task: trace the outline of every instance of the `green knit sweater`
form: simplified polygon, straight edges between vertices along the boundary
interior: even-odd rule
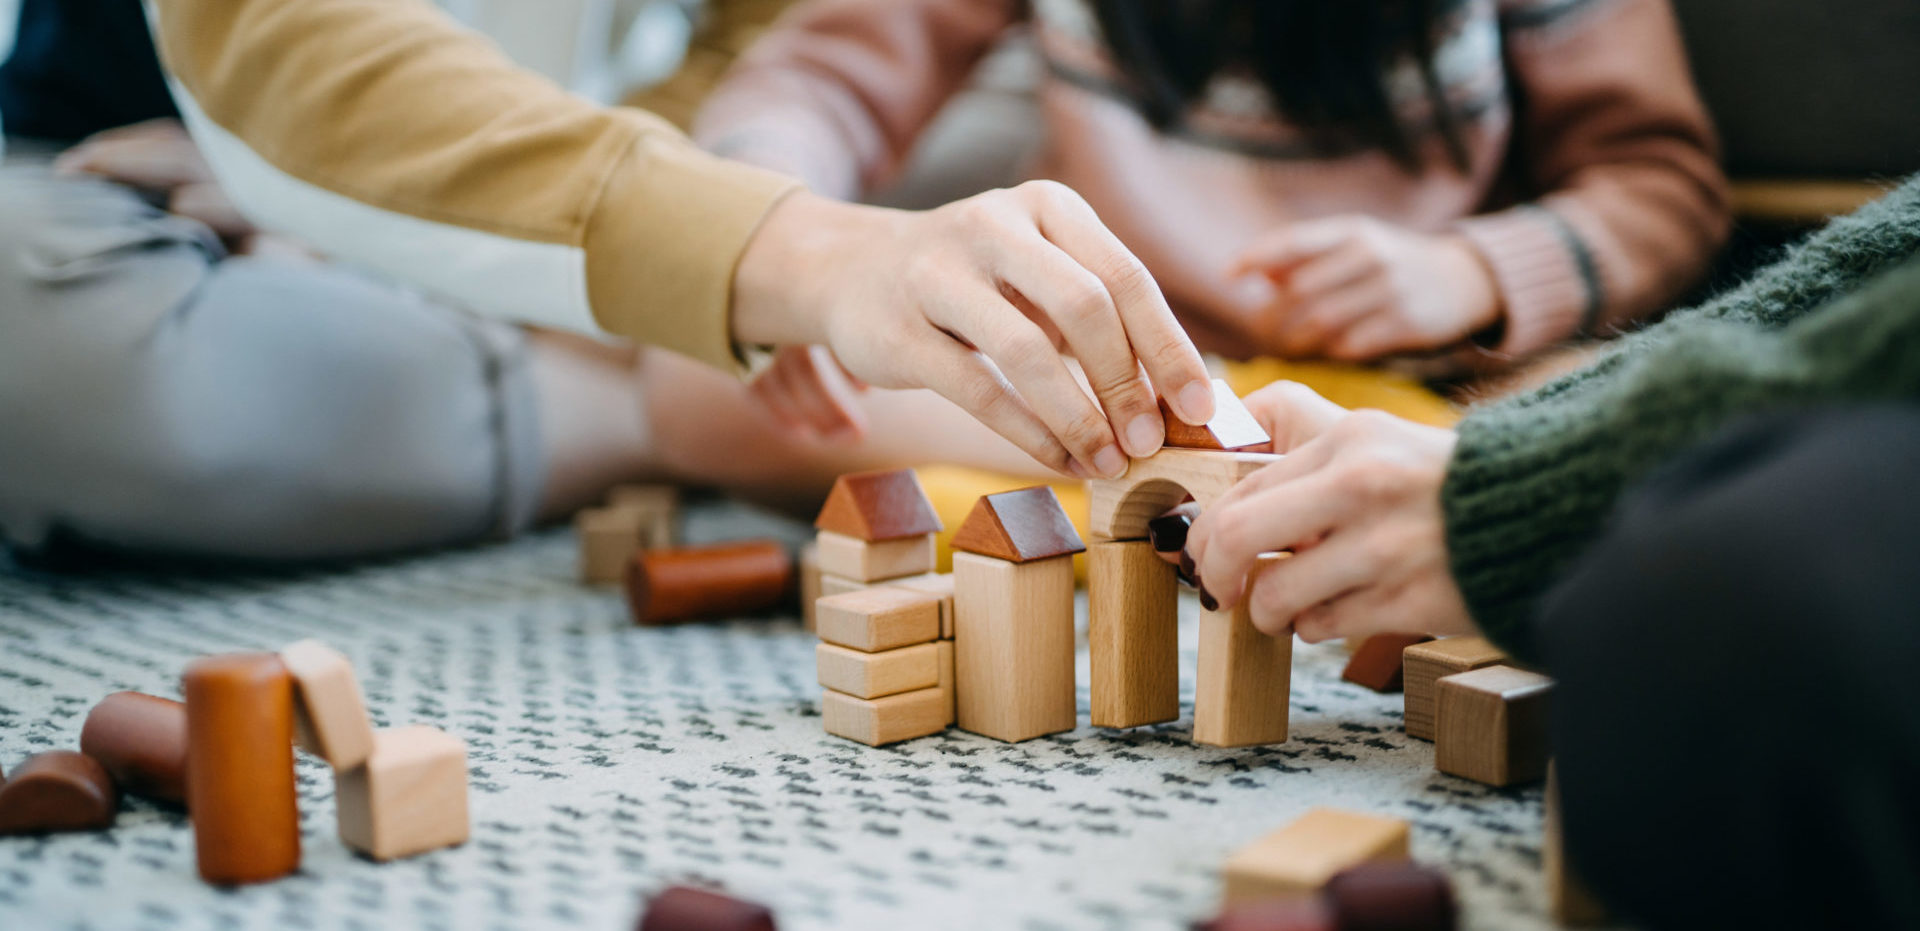
[[[1442,493],[1452,570],[1476,621],[1488,636],[1519,657],[1535,657],[1528,620],[1542,594],[1597,537],[1621,493],[1651,470],[1744,416],[1822,402],[1920,399],[1920,175],[1879,201],[1827,226],[1740,287],[1616,342],[1595,364],[1524,395],[1472,410],[1458,427],[1459,439]]]

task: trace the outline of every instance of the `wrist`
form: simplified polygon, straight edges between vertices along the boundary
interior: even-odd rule
[[[1484,332],[1504,322],[1504,305],[1493,270],[1477,248],[1465,236],[1449,235],[1442,238],[1442,250],[1449,268],[1449,278],[1455,283],[1456,293],[1462,303],[1466,332],[1471,334]]]
[[[751,345],[794,345],[826,342],[827,314],[837,282],[845,283],[850,258],[857,257],[877,227],[890,225],[896,212],[831,200],[803,190],[791,193],[772,208],[744,250],[734,275],[731,332],[736,343]]]

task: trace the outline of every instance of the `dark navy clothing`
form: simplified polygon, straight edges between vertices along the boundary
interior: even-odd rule
[[[140,0],[22,0],[15,49],[0,70],[0,119],[8,135],[67,142],[77,141],[98,131],[161,117],[177,116],[155,52]]]

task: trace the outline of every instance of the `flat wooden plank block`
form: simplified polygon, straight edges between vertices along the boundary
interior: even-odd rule
[[[955,639],[958,725],[964,730],[1012,743],[1076,727],[1074,655],[1074,574],[1071,557],[1016,563],[961,551],[954,555],[956,586]]]
[[[1091,723],[1097,727],[1125,728],[1176,720],[1180,715],[1177,582],[1174,568],[1161,559],[1148,541],[1096,541],[1089,549],[1089,627]]]
[[[822,595],[822,574],[819,566],[817,542],[809,543],[802,547],[798,560],[800,595],[804,628],[810,632],[816,630],[816,602]]]
[[[885,581],[886,586],[933,594],[941,598],[941,639],[953,639],[953,605],[955,589],[955,579],[951,573],[930,573],[922,575]]]
[[[821,639],[830,643],[866,652],[878,652],[938,640],[940,599],[930,594],[894,588],[875,587],[821,598],[817,603],[817,632]]]
[[[1552,680],[1546,676],[1508,666],[1496,665],[1440,678],[1436,684],[1435,767],[1442,772],[1497,786],[1536,781],[1544,777],[1548,755],[1547,728]]]
[[[1224,904],[1231,905],[1262,899],[1302,897],[1316,894],[1335,874],[1361,863],[1408,859],[1409,824],[1402,819],[1316,807],[1285,827],[1239,849],[1223,864]]]
[[[816,644],[817,679],[821,686],[856,697],[871,699],[902,692],[937,687],[940,681],[939,650],[933,642],[879,652],[869,653],[827,643]]]
[[[298,746],[328,762],[336,771],[351,769],[364,763],[373,750],[374,729],[365,707],[363,695],[348,657],[319,641],[308,638],[281,649],[280,656],[296,683],[295,720]]]
[[[937,562],[934,536],[929,534],[872,542],[828,531],[820,531],[816,537],[821,571],[858,581],[871,582],[933,572]]]
[[[1407,647],[1432,640],[1432,636],[1420,634],[1382,633],[1368,637],[1354,652],[1342,674],[1342,679],[1382,693],[1401,691],[1404,684],[1403,652]]]
[[[465,743],[431,726],[412,726],[376,732],[374,750],[364,766],[336,776],[336,799],[339,837],[346,846],[376,860],[392,860],[464,843],[469,836],[468,783]]]
[[[947,728],[946,695],[936,687],[891,695],[875,699],[863,699],[829,690],[822,694],[822,715],[824,728],[829,733],[873,746],[877,746],[938,733]]]
[[[1197,665],[1193,739],[1197,743],[1221,747],[1235,747],[1285,742],[1288,738],[1291,666],[1293,637],[1270,637],[1253,626],[1246,600],[1229,611],[1201,611]]]
[[[1165,448],[1149,458],[1131,460],[1127,474],[1119,479],[1090,481],[1090,531],[1096,539],[1146,539],[1146,523],[1182,502],[1189,493],[1203,509],[1247,475],[1281,458],[1270,454]]]
[[[1483,637],[1450,637],[1409,647],[1403,651],[1404,724],[1408,736],[1426,740],[1434,739],[1435,682],[1439,677],[1502,663],[1506,655]]]

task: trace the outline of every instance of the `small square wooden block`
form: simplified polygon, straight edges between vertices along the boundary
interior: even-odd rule
[[[1259,839],[1235,852],[1223,866],[1224,904],[1231,905],[1257,900],[1311,896],[1319,891],[1336,873],[1361,863],[1408,859],[1409,824],[1401,819],[1315,807],[1285,827]]]
[[[465,842],[469,835],[468,788],[465,743],[429,725],[377,731],[373,751],[365,765],[336,775],[339,838],[349,847],[379,861],[401,858]]]
[[[1548,755],[1547,735],[1549,699],[1553,683],[1550,677],[1508,666],[1491,666],[1438,679],[1434,766],[1441,771],[1497,787],[1544,779]]]

